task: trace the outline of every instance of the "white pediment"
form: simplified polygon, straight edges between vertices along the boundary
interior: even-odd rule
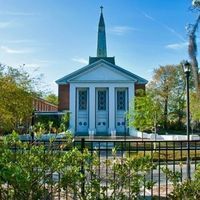
[[[100,63],[100,64],[79,74],[75,77],[73,77],[70,81],[82,82],[95,81],[113,81],[120,81],[127,82],[125,81],[133,82],[134,80],[130,77],[128,76],[124,73],[104,63]]]

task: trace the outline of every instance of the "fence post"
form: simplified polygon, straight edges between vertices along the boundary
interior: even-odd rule
[[[84,162],[82,159],[81,168],[81,172],[83,176],[82,184],[81,189],[81,194],[83,198],[85,194],[84,195],[85,191],[85,176],[84,178],[85,174],[84,167]],[[81,153],[85,152],[84,151],[85,145],[85,139],[83,138],[81,138]]]
[[[35,137],[34,139],[34,134],[33,127],[35,124],[35,111],[33,111],[31,117],[31,127],[30,132],[31,136],[31,140],[34,141]]]

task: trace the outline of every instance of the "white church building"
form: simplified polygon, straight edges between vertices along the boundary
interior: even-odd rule
[[[148,81],[134,74],[115,64],[115,57],[107,57],[105,25],[101,7],[101,11],[98,29],[97,56],[95,57],[89,57],[89,64],[74,72],[63,77],[56,81],[58,85],[59,106],[58,107],[59,111],[70,111],[70,117],[69,128],[73,131],[75,135],[84,135],[93,134],[97,136],[116,134],[117,135],[128,135],[130,132],[126,118],[126,114],[129,109],[130,104],[134,98],[137,89],[145,89],[145,85]]]

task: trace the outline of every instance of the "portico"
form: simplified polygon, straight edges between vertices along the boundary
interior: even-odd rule
[[[129,101],[130,103],[134,96],[134,84],[130,83],[83,83],[74,83],[70,85],[70,91],[76,91],[76,94],[70,95],[70,109],[71,113],[70,120],[70,126],[75,128],[75,132],[79,134],[86,134],[92,131],[97,135],[110,135],[112,131],[119,133],[123,133],[128,131],[126,124],[126,113],[128,109]]]

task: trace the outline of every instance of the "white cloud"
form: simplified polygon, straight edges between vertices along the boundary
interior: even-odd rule
[[[116,35],[123,35],[131,31],[135,31],[136,29],[132,27],[126,26],[115,26],[111,28],[110,31],[112,33]]]
[[[77,58],[72,58],[72,61],[77,62],[83,64],[88,64],[88,60],[87,60],[83,58],[79,58],[75,57]]]
[[[148,14],[144,12],[142,12],[144,16],[148,19],[153,20],[151,21],[155,21],[155,19],[151,16]]]
[[[187,47],[188,43],[189,42],[183,42],[181,43],[175,43],[166,45],[165,48],[176,50],[179,50]]]
[[[33,13],[25,12],[21,12],[7,11],[2,11],[1,13],[0,11],[0,15],[4,15],[19,16],[31,16],[38,15],[38,13]]]
[[[40,65],[36,63],[26,63],[28,64],[24,64],[23,67],[30,68],[34,68],[38,69]]]
[[[45,60],[35,59],[33,62],[24,64],[24,67],[31,68],[36,68],[37,69],[41,67],[45,67],[49,65],[52,61],[50,62],[49,60]]]
[[[14,44],[27,43],[36,43],[36,41],[35,40],[27,39],[21,39],[17,40],[8,40],[4,42]]]
[[[32,50],[28,49],[16,49],[10,48],[6,46],[2,46],[0,47],[5,53],[12,54],[23,54],[32,52]]]
[[[3,22],[4,21],[0,22],[0,29],[8,28],[12,26],[13,24],[13,22],[9,21],[5,21]]]
[[[185,38],[173,28],[169,26],[164,23],[161,22],[150,15],[143,11],[140,11],[144,16],[145,17],[150,20],[158,24],[170,32],[184,42],[185,42]]]
[[[162,26],[176,36],[181,40],[184,41],[186,41],[184,37],[174,29],[164,24],[162,24]]]
[[[54,62],[49,60],[37,59],[39,60],[35,60],[38,62],[44,64],[48,64]]]

